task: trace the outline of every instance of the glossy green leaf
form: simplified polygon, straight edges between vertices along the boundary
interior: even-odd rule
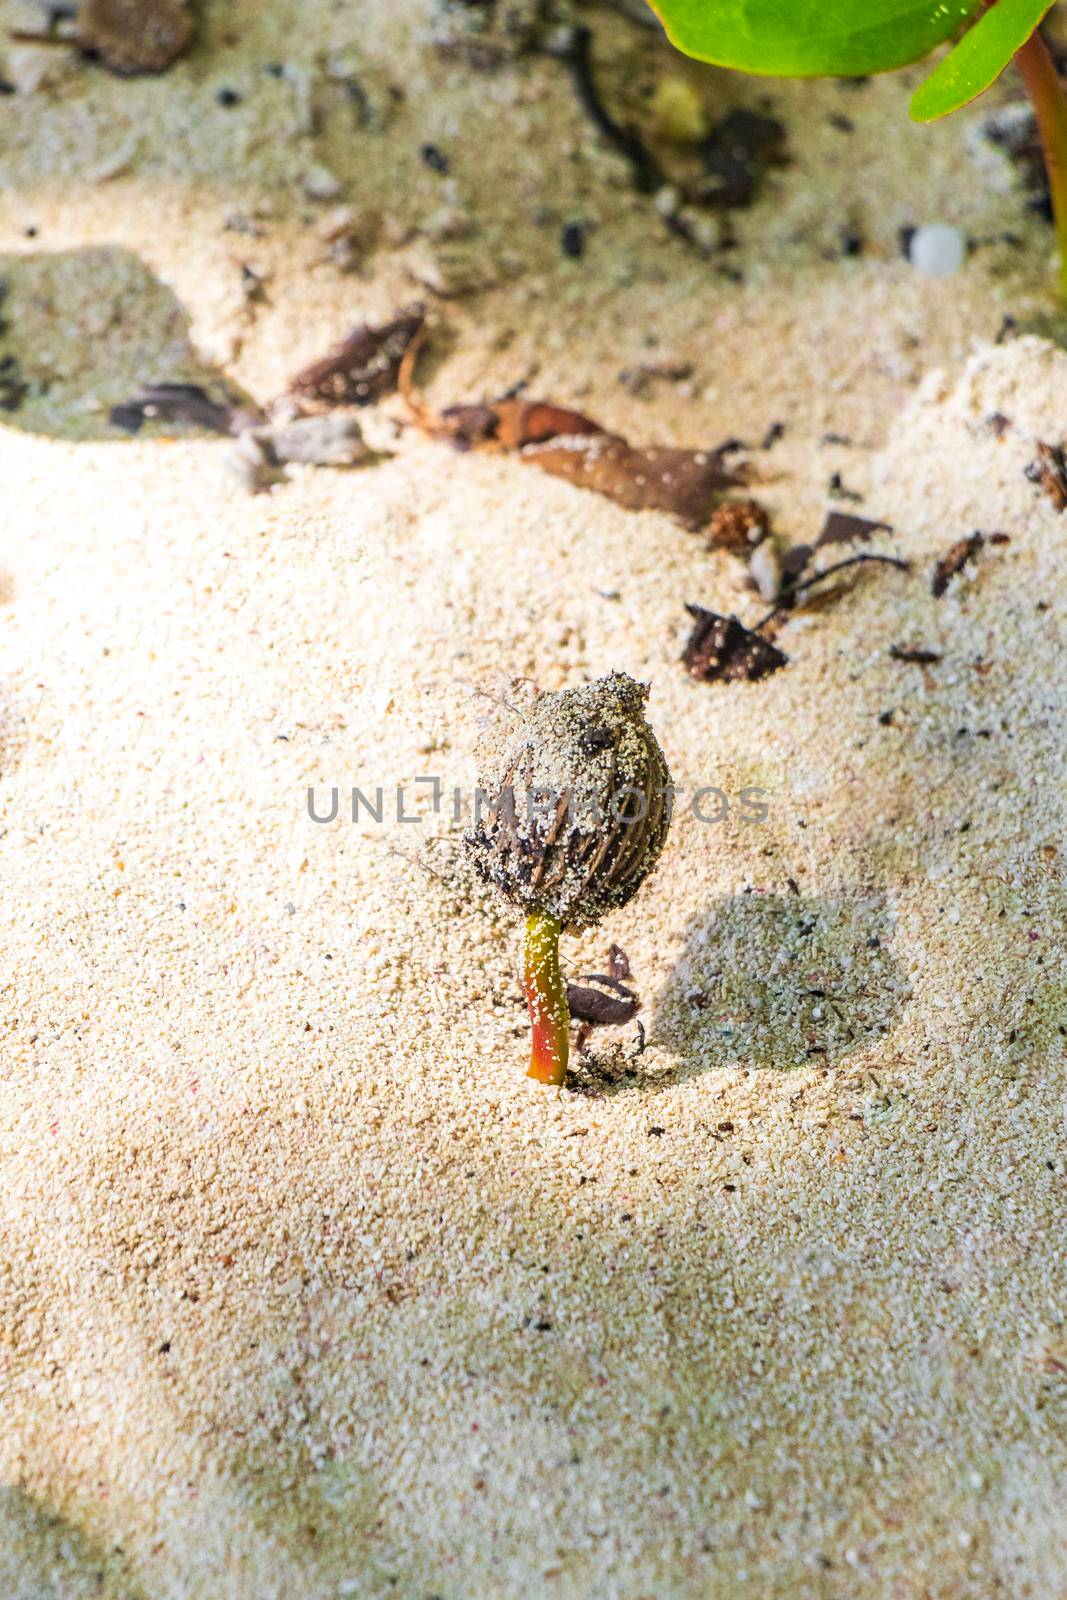
[[[749,73],[782,76],[858,76],[890,70],[921,58],[956,32],[976,7],[978,0],[651,0],[672,42],[687,55]]]
[[[996,4],[984,14],[942,61],[916,92],[911,101],[910,114],[915,121],[925,122],[937,119],[955,111],[988,88],[1010,62],[1016,51],[1028,39],[1050,7],[1051,0],[997,0]]]

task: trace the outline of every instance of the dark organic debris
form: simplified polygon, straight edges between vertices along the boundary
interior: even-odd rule
[[[601,1053],[589,1050],[587,1042],[592,1025],[584,1023],[578,1033],[578,1059],[568,1072],[566,1086],[570,1091],[592,1098],[598,1097],[637,1077],[632,1064],[644,1053],[646,1045],[645,1029],[638,1018],[634,1040],[628,1049],[618,1042],[608,1050]]]
[[[905,559],[880,553],[866,552],[847,557],[807,577],[803,576],[813,551],[812,547],[802,544],[786,554],[794,559],[782,564],[784,573],[788,565],[789,577],[783,580],[782,590],[776,605],[756,626],[760,629],[781,613],[795,607],[800,597],[830,578],[850,569],[869,564],[887,565],[905,572],[910,571],[910,563]],[[829,591],[823,591],[803,604],[808,607],[821,606],[845,591],[840,585]]]
[[[788,163],[785,150],[786,132],[784,125],[775,118],[745,109],[735,109],[711,129],[703,148],[705,176],[697,191],[704,202],[725,208],[744,208],[751,203],[767,170]]]
[[[931,588],[935,599],[944,595],[952,578],[974,559],[984,543],[984,538],[981,532],[976,532],[955,542],[936,564],[934,571]]]
[[[237,434],[255,419],[245,408],[213,400],[201,386],[189,383],[161,383],[144,385],[139,395],[111,408],[109,418],[111,423],[131,433],[137,433],[146,421],[179,422],[220,434]]]
[[[702,681],[756,681],[787,665],[788,658],[777,646],[746,627],[734,616],[723,616],[692,603],[685,607],[696,621],[681,658],[691,675]]]
[[[603,1025],[621,1025],[631,1021],[639,1009],[640,1003],[637,994],[620,981],[608,975],[592,974],[567,985],[568,1005],[572,1018],[579,1021]]]
[[[7,354],[0,358],[0,409],[9,412],[17,411],[21,406],[29,387],[23,377],[18,359],[13,354]]]
[[[533,47],[544,21],[545,0],[435,0],[432,24],[432,39],[437,52],[445,59],[459,59],[477,70],[491,71]]]
[[[890,657],[898,662],[925,665],[930,665],[938,663],[943,659],[941,652],[922,647],[893,644],[889,650]]]
[[[691,528],[698,528],[707,520],[720,490],[743,481],[743,472],[725,467],[722,449],[696,450],[672,447],[637,448],[585,415],[546,402],[508,399],[493,403],[450,407],[433,418],[412,401],[412,407],[423,426],[462,449],[483,448],[512,452],[549,473],[598,492],[628,510],[659,510],[669,513]]]
[[[862,502],[863,495],[851,489],[844,484],[840,471],[834,471],[829,481],[827,491],[830,495],[839,499],[847,500],[857,503]]]
[[[707,526],[708,545],[712,548],[718,548],[746,554],[765,539],[770,532],[770,518],[765,508],[752,498],[725,502],[714,510]]]
[[[822,529],[816,542],[816,549],[831,544],[847,544],[869,540],[876,531],[893,532],[891,525],[883,522],[870,520],[857,515],[837,510],[829,510],[826,515]]]
[[[1047,173],[1034,111],[1027,100],[1010,103],[996,109],[982,124],[982,133],[988,142],[1003,151],[1019,173],[1029,209],[1051,222],[1051,200]]]
[[[1067,509],[1067,457],[1061,447],[1039,442],[1036,457],[1025,469],[1027,478],[1039,486],[1052,502],[1056,510],[1061,512]]]
[[[294,378],[290,386],[292,393],[302,399],[328,405],[352,404],[365,406],[396,388],[402,358],[423,327],[426,309],[418,304],[403,309],[390,322],[377,327],[367,324],[355,328],[343,342],[322,359],[309,365]]]
[[[690,361],[665,359],[646,363],[623,369],[618,373],[618,381],[630,393],[636,397],[644,395],[656,380],[681,382],[693,376],[694,366]]]

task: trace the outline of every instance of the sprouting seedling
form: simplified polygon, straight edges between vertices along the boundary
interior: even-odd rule
[[[566,1080],[569,1048],[569,1012],[557,951],[560,932],[590,927],[631,899],[659,858],[670,825],[670,777],[664,755],[644,714],[648,689],[618,672],[574,689],[540,695],[516,731],[498,733],[464,847],[476,870],[525,915],[524,986],[532,1030],[530,1077],[558,1086]]]
[[[1067,297],[1067,104],[1056,69],[1037,28],[1053,0],[910,0],[716,0],[651,0],[672,42],[686,55],[749,73],[789,77],[824,76],[849,77],[889,71],[920,59],[959,32],[968,21],[972,24],[915,93],[910,104],[911,118],[922,123],[936,120],[964,106],[990,86],[1014,58],[1034,110],[1046,165],[1059,250],[1061,292]]]

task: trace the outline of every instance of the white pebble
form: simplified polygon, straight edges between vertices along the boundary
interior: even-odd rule
[[[917,228],[911,238],[909,245],[909,258],[913,267],[924,276],[937,277],[949,276],[958,271],[963,264],[965,256],[965,241],[962,232],[957,228],[944,224],[930,224]]]
[[[321,201],[330,201],[338,198],[344,191],[344,183],[325,166],[317,165],[312,167],[304,174],[303,183],[304,190],[310,199]]]

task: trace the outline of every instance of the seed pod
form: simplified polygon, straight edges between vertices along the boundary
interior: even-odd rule
[[[154,73],[163,71],[188,46],[193,30],[193,18],[182,0],[83,0],[76,14],[76,30],[79,43],[99,56],[106,66],[121,74]]]
[[[557,943],[560,930],[586,928],[629,901],[658,860],[670,823],[670,776],[663,753],[643,714],[648,690],[624,674],[614,673],[585,686],[540,697],[515,734],[500,736],[490,754],[488,780],[479,791],[473,823],[463,842],[474,868],[526,916],[526,983],[534,1045],[530,1074],[550,1083],[564,1082],[567,1057],[567,1004],[559,973]]]

